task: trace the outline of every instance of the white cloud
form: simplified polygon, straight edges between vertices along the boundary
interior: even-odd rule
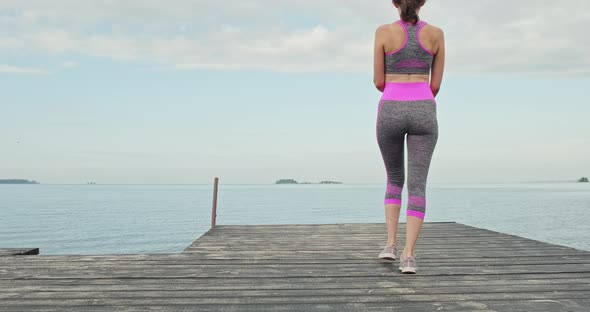
[[[285,1],[267,0],[233,1],[179,0],[166,2],[133,0],[121,1],[30,0],[26,1],[4,0],[0,4],[0,50],[11,51],[24,50],[54,54],[70,53],[121,60],[146,62],[177,69],[219,68],[223,69],[264,68],[282,71],[348,71],[367,72],[372,69],[372,45],[374,30],[378,25],[396,20],[397,16],[388,0],[371,5],[361,0]],[[423,19],[443,28],[447,39],[447,73],[458,74],[547,75],[590,75],[590,62],[587,51],[590,43],[584,27],[590,23],[590,2],[585,0],[524,0],[516,2],[484,0],[476,1],[453,0],[437,1],[430,0],[421,12]]]
[[[10,74],[31,75],[39,75],[48,74],[49,72],[43,69],[31,68],[21,67],[9,65],[0,65],[0,74]]]

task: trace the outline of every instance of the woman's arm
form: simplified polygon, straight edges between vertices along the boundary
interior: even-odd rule
[[[434,55],[433,64],[431,74],[431,78],[430,87],[435,98],[440,89],[442,81],[444,69],[445,55],[444,33],[441,28],[437,28],[438,34],[437,33],[438,42],[435,55]]]
[[[383,26],[379,26],[375,32],[374,51],[374,83],[376,88],[382,93],[385,85],[385,77],[384,58],[385,58],[384,54],[383,41],[382,43],[383,34],[382,34],[384,30]]]

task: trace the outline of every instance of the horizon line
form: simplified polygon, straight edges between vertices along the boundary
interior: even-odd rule
[[[429,182],[426,184],[493,184],[516,183],[564,183],[568,182],[583,183],[576,180],[524,180],[522,181],[497,181],[493,182],[473,181],[451,182]],[[97,183],[93,184],[85,183],[45,183],[35,180],[38,184],[34,185],[105,185],[212,185],[214,182],[208,183]],[[309,183],[220,183],[218,184],[231,185],[307,185],[311,184],[326,185],[380,185],[385,182],[370,182],[328,183],[313,182]],[[0,184],[1,185],[22,185],[20,184]],[[30,184],[22,184],[26,186]]]

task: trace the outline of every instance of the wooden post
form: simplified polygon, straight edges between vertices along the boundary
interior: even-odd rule
[[[214,182],[214,189],[213,200],[212,213],[211,228],[214,228],[216,225],[216,215],[217,201],[218,181],[218,177],[215,177]]]

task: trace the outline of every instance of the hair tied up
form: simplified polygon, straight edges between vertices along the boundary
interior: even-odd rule
[[[410,23],[415,24],[419,21],[419,17],[416,12],[417,10],[425,4],[426,0],[393,0],[393,2],[396,6],[400,8],[401,14],[401,19],[406,22]]]

